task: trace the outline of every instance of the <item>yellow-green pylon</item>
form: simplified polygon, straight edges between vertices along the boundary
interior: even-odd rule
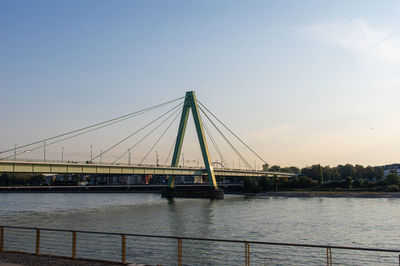
[[[178,165],[182,147],[190,109],[192,110],[192,112],[199,141],[202,154],[211,187],[218,188],[213,170],[205,137],[202,123],[196,98],[194,91],[186,92],[185,100],[182,113],[175,146],[171,167],[177,167]],[[170,176],[168,180],[168,187],[173,188],[175,184],[175,176]]]

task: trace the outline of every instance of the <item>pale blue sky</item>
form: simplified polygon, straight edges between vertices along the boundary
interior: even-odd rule
[[[319,163],[333,165],[346,162],[376,165],[399,162],[400,136],[399,112],[400,84],[400,1],[394,1],[167,1],[0,1],[0,97],[1,127],[0,151],[12,147],[16,143],[21,144],[124,114],[185,95],[185,91],[194,89],[199,99],[241,136],[271,164],[304,166]],[[98,150],[106,148],[102,139],[90,138],[92,145]],[[117,139],[117,133],[110,131],[106,138]],[[60,149],[58,145],[53,152],[56,160]],[[237,161],[234,156],[229,155],[228,161]],[[160,147],[160,157],[166,156]],[[70,151],[77,147],[71,144]]]

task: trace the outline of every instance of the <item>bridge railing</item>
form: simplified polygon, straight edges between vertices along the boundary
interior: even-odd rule
[[[52,255],[65,257],[102,260],[125,263],[131,263],[157,265],[257,265],[331,265],[335,264],[342,265],[400,265],[400,250],[394,249],[365,248],[355,247],[320,245],[237,240],[186,237],[138,234],[99,232],[11,226],[0,226],[0,251],[15,251],[41,255]]]

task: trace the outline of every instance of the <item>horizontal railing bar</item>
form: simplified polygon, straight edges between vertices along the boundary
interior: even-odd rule
[[[37,229],[45,231],[64,232],[72,232],[89,234],[110,235],[122,235],[138,237],[158,238],[169,239],[195,240],[200,241],[224,242],[237,243],[244,243],[264,245],[287,246],[303,247],[316,248],[323,248],[340,249],[351,250],[370,251],[385,252],[400,253],[400,249],[384,249],[372,248],[356,247],[344,246],[328,245],[306,244],[295,243],[277,242],[272,242],[245,240],[220,239],[216,238],[208,238],[186,237],[171,236],[161,235],[133,234],[129,233],[104,232],[92,231],[74,230],[60,229],[56,229],[33,227],[9,226],[3,226],[4,228],[21,229],[26,229],[35,230]]]

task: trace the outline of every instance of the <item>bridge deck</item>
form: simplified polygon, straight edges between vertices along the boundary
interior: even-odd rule
[[[175,175],[173,176],[192,175],[196,176],[203,175],[207,175],[207,170],[202,168],[186,167],[151,166],[147,165],[126,165],[104,164],[78,163],[45,162],[10,161],[0,161],[0,173],[31,173],[54,174],[134,174],[157,175]],[[216,176],[250,176],[257,177],[277,175],[281,177],[289,177],[295,175],[291,173],[260,171],[237,169],[225,169],[215,168],[214,171]]]

